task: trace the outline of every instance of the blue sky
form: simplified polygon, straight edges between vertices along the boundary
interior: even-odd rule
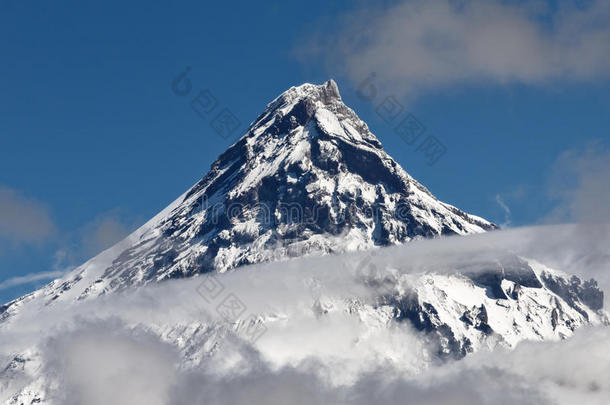
[[[48,280],[24,281],[32,274],[50,272],[50,276],[81,263],[154,215],[204,175],[213,160],[237,138],[221,138],[189,107],[188,100],[171,92],[171,81],[188,66],[194,90],[207,89],[240,120],[242,132],[272,98],[293,85],[336,78],[344,100],[371,128],[387,150],[406,170],[444,201],[501,224],[516,226],[545,222],[559,201],[549,190],[557,186],[558,166],[569,156],[593,152],[602,162],[610,142],[610,86],[607,42],[589,43],[598,38],[607,39],[608,8],[595,1],[565,2],[474,2],[473,11],[436,9],[412,10],[410,1],[371,3],[345,1],[189,2],[146,2],[30,1],[0,0],[0,93],[0,205],[6,212],[0,219],[0,301],[11,300]],[[380,102],[392,95],[448,148],[446,153],[432,166],[415,148],[404,143],[374,111]],[[357,96],[360,81],[375,71],[378,97],[371,102]],[[414,34],[411,30],[432,30],[432,45],[408,42]],[[496,22],[490,32],[465,29],[487,19]],[[591,47],[566,44],[566,37]],[[365,45],[356,44],[360,34],[366,37]],[[476,42],[480,38],[491,38],[490,44]],[[511,210],[509,218],[499,201]]]

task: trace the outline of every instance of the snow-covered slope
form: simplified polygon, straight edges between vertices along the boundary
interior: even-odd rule
[[[41,290],[0,308],[6,318],[25,302],[33,299],[45,301],[81,299],[165,279],[186,277],[212,271],[222,271],[244,265],[315,253],[335,253],[406,242],[414,238],[476,233],[497,228],[494,224],[439,201],[423,186],[406,173],[382,148],[381,144],[364,123],[342,102],[336,83],[331,80],[321,85],[306,84],[291,88],[272,101],[251,125],[243,137],[218,158],[204,178],[158,215],[123,241]]]
[[[564,339],[572,335],[576,328],[588,325],[600,325],[608,323],[607,315],[603,312],[603,294],[593,282],[582,282],[576,276],[570,279],[565,275],[534,261],[526,261],[514,256],[507,256],[496,262],[485,263],[485,271],[476,265],[463,274],[464,269],[453,275],[427,274],[405,279],[402,283],[407,294],[389,297],[388,303],[398,310],[397,319],[408,321],[419,329],[431,333],[430,337],[438,339],[440,355],[459,358],[482,347],[492,348],[498,344],[513,347],[522,340]]]

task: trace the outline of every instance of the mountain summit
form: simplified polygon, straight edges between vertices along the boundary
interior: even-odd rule
[[[207,249],[199,252],[198,261],[203,267],[194,271],[221,270],[260,261],[261,252],[299,246],[299,251],[321,250],[328,253],[404,242],[417,237],[432,237],[440,235],[475,233],[496,228],[493,224],[438,201],[429,191],[410,176],[383,150],[381,144],[364,123],[342,102],[336,83],[331,80],[321,85],[306,84],[289,89],[272,102],[254,122],[243,137],[216,160],[208,174],[187,193],[182,214],[164,227],[165,236],[174,239],[184,234],[186,228],[194,229]],[[175,269],[188,275],[193,272],[189,269]],[[195,213],[203,200],[205,210]]]
[[[290,88],[270,103],[237,142],[220,155],[203,178],[169,207],[116,246],[80,267],[48,292],[50,301],[65,296],[80,298],[170,278],[179,278],[212,271],[222,272],[243,265],[314,253],[335,253],[401,243],[414,239],[456,234],[478,233],[497,228],[493,224],[440,201],[409,175],[384,151],[380,142],[354,112],[343,103],[336,82],[330,80],[321,85],[307,84]]]

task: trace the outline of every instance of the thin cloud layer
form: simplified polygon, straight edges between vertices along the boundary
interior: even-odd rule
[[[330,42],[327,35],[322,35],[311,43],[309,56],[320,57],[327,61],[332,71],[343,72],[358,85],[375,74],[375,86],[390,88],[395,93],[414,94],[448,85],[470,83],[509,83],[546,84],[558,81],[589,81],[608,78],[610,74],[610,2],[599,0],[585,2],[559,1],[554,8],[548,2],[530,0],[515,2],[496,0],[403,0],[386,7],[378,4],[366,7],[346,16]]]
[[[58,270],[43,272],[27,274],[23,276],[18,276],[7,279],[0,282],[0,290],[3,290],[17,286],[43,280],[47,280],[60,277],[65,274],[66,271]]]

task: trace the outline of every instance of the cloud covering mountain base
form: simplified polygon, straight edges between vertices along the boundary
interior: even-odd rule
[[[387,313],[362,309],[380,297],[380,284],[371,282],[424,273],[448,274],[455,265],[472,263],[506,250],[537,259],[554,256],[556,264],[569,267],[578,262],[580,276],[595,276],[607,282],[602,272],[608,263],[599,261],[587,266],[575,259],[589,254],[602,244],[571,243],[579,234],[577,226],[555,226],[492,232],[480,235],[413,242],[407,245],[376,250],[374,257],[368,252],[292,260],[249,267],[217,276],[227,290],[246,304],[248,313],[260,315],[267,330],[255,341],[249,338],[242,321],[228,322],[197,291],[205,275],[187,280],[173,280],[123,293],[75,303],[59,302],[52,306],[25,310],[2,325],[0,343],[6,368],[2,372],[2,393],[5,403],[60,403],[175,404],[200,403],[221,404],[256,403],[348,403],[485,404],[541,404],[604,403],[610,392],[610,330],[604,326],[579,328],[568,340],[518,343],[513,350],[492,343],[459,361],[438,357],[437,343],[407,322],[397,322]],[[363,284],[358,265],[366,259],[379,271],[368,273],[368,282]],[[601,228],[595,235],[609,234]]]

